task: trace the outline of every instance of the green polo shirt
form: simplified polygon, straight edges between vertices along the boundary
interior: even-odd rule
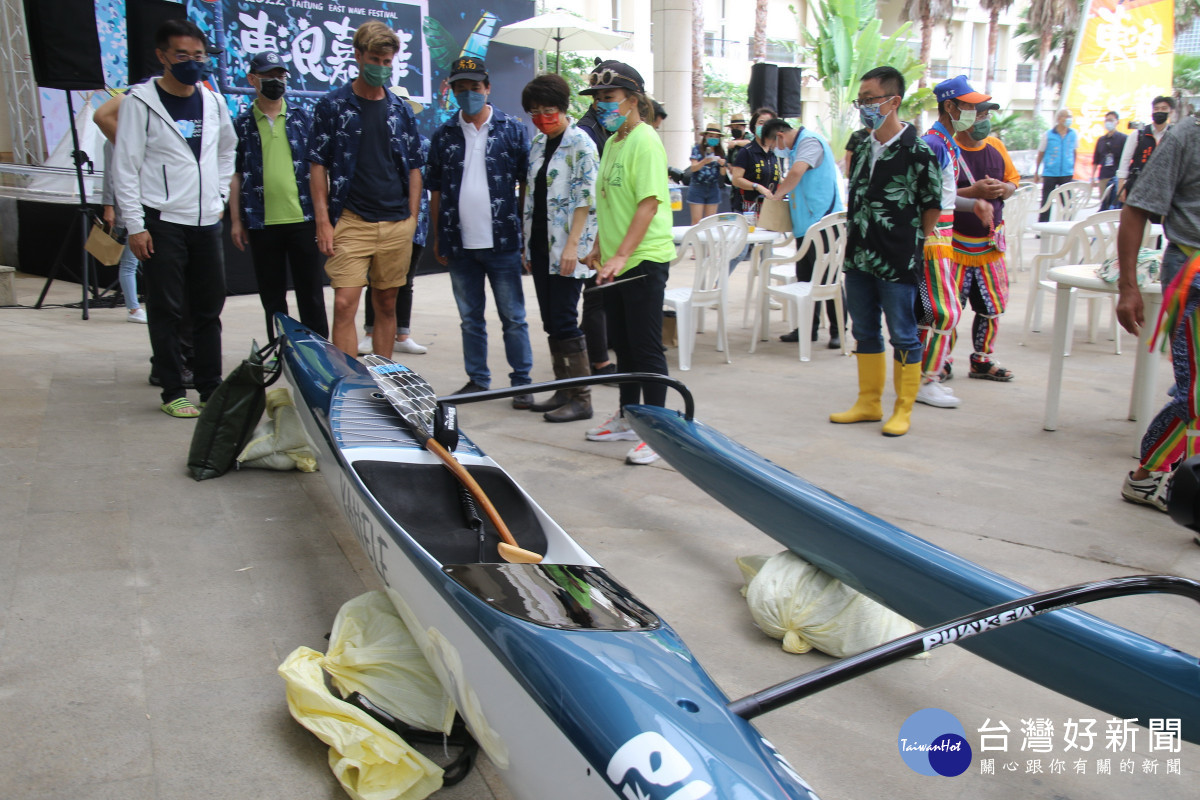
[[[287,104],[284,100],[282,108],[274,123],[260,110],[256,102],[251,105],[260,136],[263,156],[264,218],[265,226],[304,222],[304,217],[300,202],[291,149],[286,129]]]

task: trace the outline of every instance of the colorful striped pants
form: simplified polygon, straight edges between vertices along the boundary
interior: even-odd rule
[[[1141,443],[1141,466],[1149,472],[1169,471],[1182,459],[1196,455],[1200,448],[1198,421],[1200,414],[1200,395],[1196,389],[1200,371],[1200,291],[1194,283],[1190,289],[1184,313],[1171,336],[1171,350],[1175,381],[1175,394],[1150,423]]]
[[[1005,311],[1008,297],[1009,283],[1005,257],[1001,253],[998,260],[982,266],[957,265],[956,278],[956,293],[964,309],[969,304],[974,313],[972,328],[972,340],[975,355],[990,356],[993,352],[998,329],[998,319]],[[950,348],[953,349],[957,333],[951,336]]]
[[[925,259],[922,279],[919,285],[920,306],[918,318],[919,333],[923,351],[922,372],[926,379],[937,378],[953,347],[953,332],[960,319],[962,311],[956,287],[955,274],[956,270],[949,241],[952,233],[952,215],[941,217],[935,230],[936,235],[946,240],[942,255]]]

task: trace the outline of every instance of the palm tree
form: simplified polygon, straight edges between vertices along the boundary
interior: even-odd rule
[[[944,25],[950,20],[953,9],[953,0],[905,0],[901,15],[901,20],[915,20],[920,27],[921,33],[920,51],[918,57],[921,64],[929,64],[934,29],[940,22]],[[925,86],[925,75],[921,76],[919,86]]]
[[[987,60],[985,72],[985,93],[990,93],[994,78],[999,28],[999,15],[1009,9],[1015,0],[980,0],[981,6],[989,12],[989,21],[987,51]]]
[[[755,26],[752,44],[751,60],[756,63],[766,61],[768,0],[756,0],[755,19]]]
[[[704,0],[693,0],[692,29],[692,100],[693,130],[701,130],[704,126],[703,118],[704,53]]]
[[[1081,6],[1087,0],[1031,0],[1027,13],[1027,34],[1037,36],[1037,57],[1038,61],[1037,82],[1033,112],[1035,118],[1041,115],[1044,96],[1053,85],[1061,86],[1065,73],[1067,60],[1074,41],[1075,34],[1074,27],[1081,12]],[[1051,64],[1050,59],[1052,51],[1056,52],[1055,64]],[[1059,38],[1060,51],[1055,45],[1056,33]],[[1057,73],[1057,80],[1052,78],[1051,72]]]

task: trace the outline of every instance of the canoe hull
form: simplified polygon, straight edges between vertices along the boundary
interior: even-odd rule
[[[278,316],[285,373],[301,398],[300,415],[317,449],[321,470],[388,594],[478,741],[516,797],[559,797],[568,786],[573,799],[642,796],[659,800],[695,798],[816,798],[809,787],[751,724],[727,710],[727,701],[675,632],[616,583],[491,460],[464,436],[455,454],[474,475],[491,481],[489,492],[506,517],[523,514],[527,524],[513,528],[520,544],[529,527],[540,526],[546,544],[544,565],[458,564],[433,556],[442,538],[419,540],[389,511],[420,516],[400,490],[389,496],[389,487],[411,480],[431,481],[430,468],[449,474],[403,430],[393,430],[370,403],[371,380],[363,367],[289,318]],[[529,615],[546,614],[552,581],[562,571],[593,575],[606,594],[595,594],[596,606],[624,598],[633,620],[627,629],[569,628],[574,621],[535,621],[506,612],[498,596],[529,600]]]

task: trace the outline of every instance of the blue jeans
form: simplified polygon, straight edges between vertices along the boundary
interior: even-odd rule
[[[1117,178],[1114,176],[1107,181],[1101,195],[1105,198],[1101,204],[1099,210],[1101,211],[1122,209],[1123,205],[1117,198]]]
[[[881,314],[886,317],[888,330],[896,361],[907,364],[921,361],[923,352],[918,333],[916,307],[918,300],[918,287],[914,284],[885,281],[863,271],[847,269],[844,273],[847,310],[851,318],[853,335],[857,343],[856,352],[862,354],[884,353],[884,342],[881,325]]]
[[[1168,244],[1164,251],[1160,267],[1160,282],[1164,290],[1168,287],[1188,260],[1187,255],[1177,246],[1173,244]]]
[[[486,302],[485,282],[490,283],[498,314],[501,320],[507,361],[512,369],[509,375],[511,386],[525,385],[531,383],[532,356],[524,305],[520,251],[497,253],[494,249],[464,250],[450,257],[449,269],[454,296],[460,315],[465,369],[470,379],[480,387],[490,388],[491,378],[487,362],[487,338],[485,318]]]
[[[119,281],[127,310],[132,312],[140,308],[137,291],[137,271],[139,262],[130,248],[126,245],[119,262]]]

